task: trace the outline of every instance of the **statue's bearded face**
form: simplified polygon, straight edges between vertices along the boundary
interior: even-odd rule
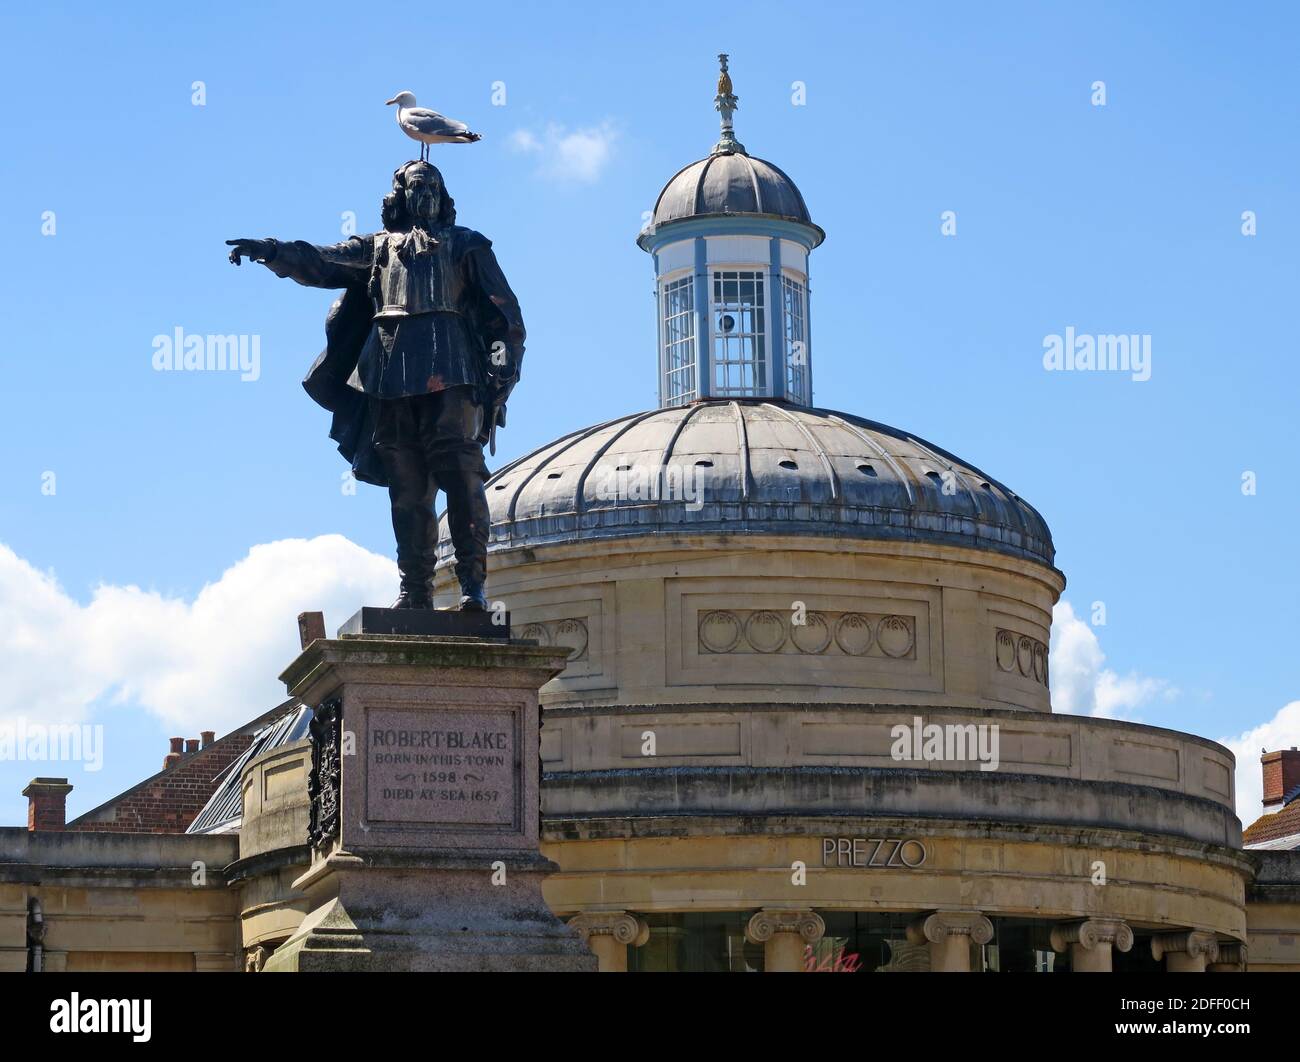
[[[432,171],[421,167],[416,167],[407,172],[405,180],[407,208],[411,217],[417,220],[430,221],[437,218],[440,211],[443,192],[440,181]]]

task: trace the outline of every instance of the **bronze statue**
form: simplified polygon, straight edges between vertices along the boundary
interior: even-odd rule
[[[359,480],[389,487],[401,588],[394,608],[431,608],[438,533],[433,506],[438,489],[444,492],[463,610],[484,610],[489,513],[484,486],[487,470],[481,449],[505,423],[505,403],[519,376],[526,335],[518,303],[484,235],[456,224],[455,208],[438,168],[419,160],[400,166],[382,206],[383,231],[330,246],[252,239],[229,240],[231,262],[250,258],[306,286],[344,289],[326,319],[327,344],[302,383],[313,399],[334,414],[330,433]]]

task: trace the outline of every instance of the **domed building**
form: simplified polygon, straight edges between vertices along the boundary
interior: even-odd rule
[[[547,882],[547,902],[586,933],[606,969],[1068,969],[1237,967],[1243,960],[1246,886],[1251,874],[1233,807],[1233,755],[1215,742],[1155,727],[1052,713],[1047,664],[1052,610],[1065,585],[1045,519],[998,479],[911,433],[814,404],[809,258],[825,237],[791,177],[738,142],[731,120],[737,105],[724,57],[716,101],[723,132],[711,152],[669,179],[637,244],[654,260],[660,407],[574,431],[503,468],[491,478],[490,593],[509,608],[517,635],[570,648],[568,670],[542,689],[544,850],[563,870]]]

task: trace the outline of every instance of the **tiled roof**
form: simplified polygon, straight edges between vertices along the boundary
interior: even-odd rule
[[[1243,832],[1243,843],[1245,847],[1262,847],[1264,842],[1274,842],[1295,835],[1295,844],[1288,846],[1300,850],[1300,799],[1293,799],[1279,811],[1261,816]],[[1268,847],[1276,847],[1273,843]]]

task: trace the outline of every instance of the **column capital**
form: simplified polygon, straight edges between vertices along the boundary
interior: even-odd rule
[[[928,943],[939,944],[953,937],[967,936],[976,944],[987,944],[993,938],[993,927],[991,921],[980,912],[940,911],[918,917],[907,926],[907,938],[910,943],[917,944]]]
[[[586,944],[592,936],[610,935],[619,944],[640,947],[649,941],[650,928],[647,922],[634,914],[624,911],[593,911],[580,914],[568,920],[568,925],[575,929]]]
[[[1117,919],[1087,919],[1077,922],[1057,924],[1050,932],[1050,942],[1054,952],[1066,952],[1071,944],[1077,944],[1088,951],[1103,946],[1110,945],[1120,952],[1127,952],[1133,947],[1134,937],[1132,930],[1124,921]]]
[[[795,933],[810,945],[821,939],[825,932],[825,923],[817,913],[809,909],[763,908],[751,917],[746,927],[745,936],[748,941],[755,944],[766,943],[777,934]]]
[[[1238,941],[1219,942],[1217,956],[1211,963],[1215,968],[1215,972],[1244,972],[1248,964],[1248,947],[1246,943]]]
[[[1153,935],[1151,945],[1153,958],[1158,962],[1169,954],[1184,954],[1194,959],[1203,958],[1208,964],[1217,961],[1220,946],[1214,934],[1209,932],[1193,930]]]

